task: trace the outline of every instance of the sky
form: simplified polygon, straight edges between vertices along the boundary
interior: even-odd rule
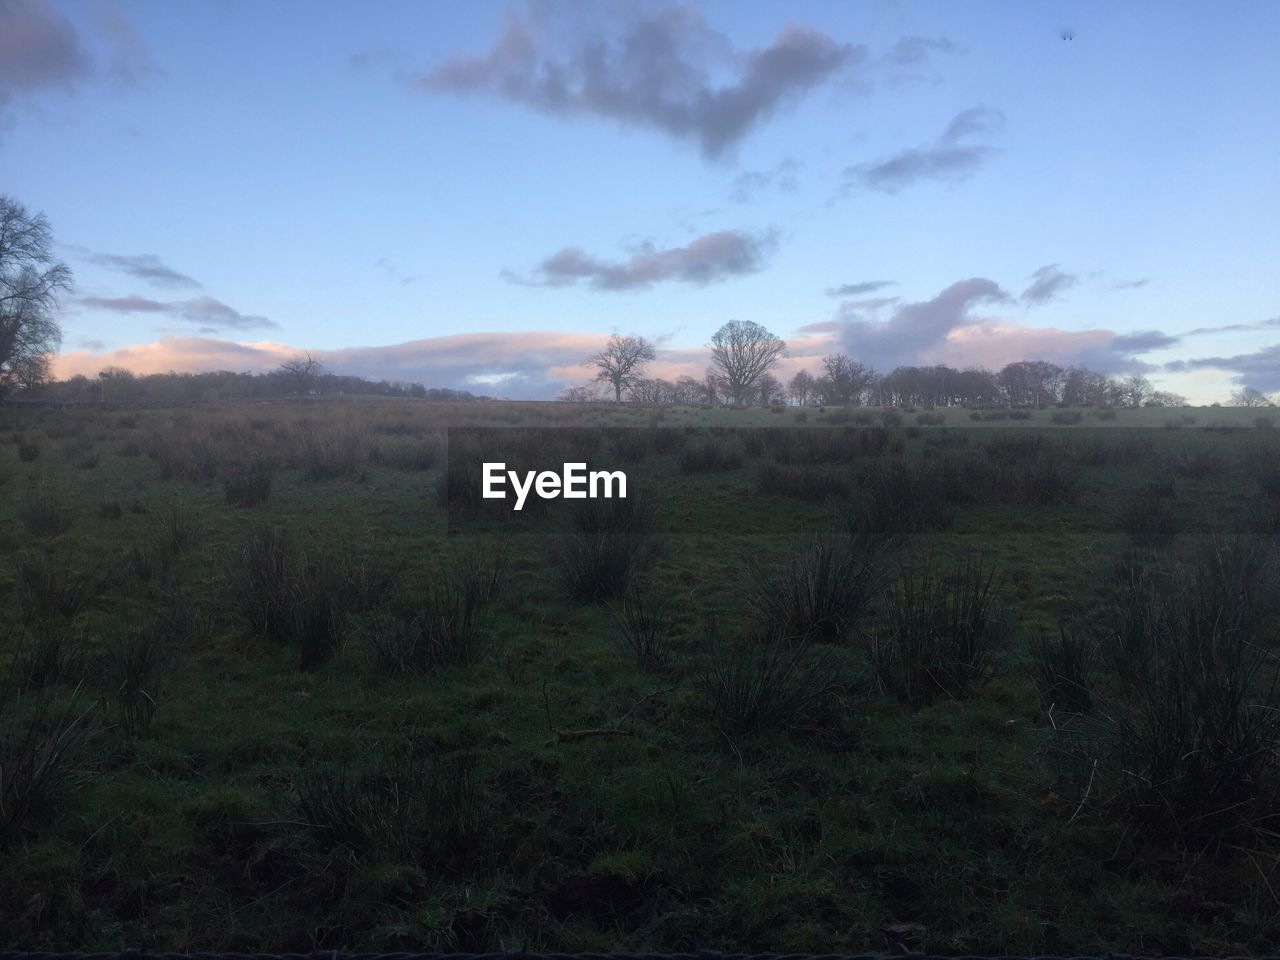
[[[306,349],[335,371],[518,398],[545,398],[591,376],[584,361],[613,332],[647,336],[660,347],[651,374],[703,376],[709,337],[728,319],[758,321],[787,341],[783,379],[839,350],[886,372],[901,363],[996,368],[1017,359],[1041,359],[1148,378],[1199,403],[1222,400],[1241,386],[1280,391],[1280,3],[1266,2],[821,2],[590,3],[373,0],[0,0],[0,192],[47,216],[76,286],[62,301],[60,377],[120,365],[135,371],[268,369]]]

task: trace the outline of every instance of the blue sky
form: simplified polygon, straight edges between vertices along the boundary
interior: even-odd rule
[[[1147,374],[1160,385],[1206,402],[1244,384],[1280,391],[1280,76],[1280,4],[710,2],[696,5],[531,3],[0,0],[0,191],[48,215],[78,284],[64,304],[62,372],[93,372],[109,363],[151,369],[266,369],[296,349],[317,350],[332,368],[522,396],[547,396],[587,375],[577,362],[615,329],[660,340],[659,373],[700,373],[709,335],[728,318],[759,321],[792,343],[784,375],[842,348],[881,368],[922,361],[994,367],[1022,356]]]

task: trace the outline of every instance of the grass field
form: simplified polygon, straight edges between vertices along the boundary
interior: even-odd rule
[[[369,399],[136,408],[0,406],[0,592],[6,608],[0,646],[0,942],[12,947],[268,950],[323,948],[604,948],[1258,954],[1280,945],[1280,703],[1276,683],[1280,438],[1265,411],[1230,409],[1024,411],[674,408],[536,403],[437,404]],[[573,450],[632,479],[631,506],[503,519],[467,507],[465,447],[472,427],[506,427],[511,460],[555,468]]]

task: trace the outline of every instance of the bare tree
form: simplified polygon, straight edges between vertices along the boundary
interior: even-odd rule
[[[875,378],[875,371],[842,353],[836,353],[828,356],[823,360],[824,378],[827,383],[827,402],[844,405],[861,403],[863,393]]]
[[[1121,396],[1126,405],[1132,407],[1141,407],[1150,400],[1154,392],[1153,386],[1145,376],[1138,374],[1133,374],[1123,380],[1120,384]]]
[[[283,362],[277,370],[281,375],[293,379],[297,393],[304,394],[308,392],[314,380],[325,372],[323,364],[307,352]]]
[[[48,357],[60,344],[61,330],[54,316],[58,291],[70,290],[71,274],[67,266],[54,258],[52,234],[47,219],[41,214],[31,215],[23,205],[6,196],[0,196],[0,393],[13,385],[32,386],[48,374]]]
[[[785,342],[756,322],[732,320],[726,323],[713,335],[711,342],[711,358],[716,377],[734,405],[740,405],[747,393],[778,360],[785,348]]]
[[[1249,385],[1231,393],[1230,404],[1232,406],[1253,408],[1262,407],[1268,407],[1273,404],[1264,393]]]
[[[800,370],[791,379],[788,386],[788,392],[793,402],[800,406],[807,406],[815,393],[815,378],[805,370]]]
[[[612,334],[604,350],[588,358],[587,362],[598,368],[596,379],[613,387],[616,401],[621,401],[622,393],[642,377],[645,365],[656,357],[654,347],[643,337]]]

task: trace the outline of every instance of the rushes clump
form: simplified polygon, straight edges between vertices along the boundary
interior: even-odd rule
[[[90,741],[96,728],[94,708],[80,703],[77,689],[59,710],[49,696],[27,697],[0,692],[0,775],[0,849],[10,848],[53,812],[66,789],[82,770]]]
[[[72,522],[70,513],[62,502],[45,490],[34,490],[20,498],[17,504],[17,516],[26,531],[33,536],[50,537],[60,535],[70,529]]]
[[[503,554],[496,552],[486,557],[476,554],[466,556],[454,571],[427,586],[421,596],[406,614],[381,619],[372,625],[370,635],[374,657],[380,667],[392,673],[428,674],[448,666],[462,666],[475,662],[488,639],[492,622],[491,606],[500,588],[503,574]]]
[[[591,602],[622,596],[635,575],[651,556],[655,547],[652,535],[652,515],[637,498],[587,500],[574,507],[569,531],[558,536],[555,546],[563,583],[570,596],[579,601]]]
[[[232,476],[225,478],[223,483],[225,500],[230,505],[238,507],[251,507],[267,502],[270,496],[273,480],[273,473],[268,463],[260,458],[254,460],[246,469]]]
[[[92,598],[94,586],[92,577],[75,571],[67,561],[50,556],[41,557],[29,555],[17,557],[14,564],[17,608],[25,621],[46,621],[56,617],[71,618],[80,612]]]
[[[800,722],[811,707],[840,688],[838,672],[830,658],[816,654],[807,643],[798,643],[776,630],[769,630],[760,639],[733,644],[720,641],[713,625],[708,630],[709,661],[698,682],[708,709],[721,731],[729,737],[742,737],[791,729]]]
[[[83,677],[86,658],[83,644],[64,631],[43,630],[23,641],[13,658],[11,677],[20,691],[37,691],[72,681],[79,682]]]
[[[1057,635],[1041,636],[1033,645],[1034,668],[1033,673],[1042,704],[1047,711],[1059,710],[1072,714],[1090,714],[1093,708],[1093,676],[1096,663],[1096,648],[1086,634],[1069,633],[1064,626]]]
[[[105,671],[112,690],[116,718],[124,734],[131,738],[142,736],[149,730],[157,708],[161,684],[170,659],[170,652],[165,642],[166,636],[162,630],[149,629],[135,633],[128,633],[118,637],[108,648],[105,666]]]
[[[349,768],[326,769],[314,768],[301,776],[296,784],[295,818],[304,825],[319,847],[329,851],[340,848],[356,859],[389,862],[415,862],[457,858],[484,830],[489,818],[488,798],[473,768],[464,762],[426,761],[408,750],[397,755],[385,750],[368,769],[356,774]]]
[[[1135,546],[1143,548],[1163,548],[1168,546],[1180,532],[1181,526],[1168,499],[1141,495],[1130,500],[1120,513],[1119,521],[1121,527]]]
[[[672,624],[668,605],[656,597],[652,591],[639,588],[627,590],[613,611],[619,645],[635,659],[640,669],[660,669],[671,661]]]
[[[758,566],[752,569],[750,605],[757,618],[786,636],[807,641],[830,643],[842,641],[861,616],[872,599],[876,584],[875,563],[878,552],[863,539],[845,536],[818,536],[799,545],[793,550],[781,572],[773,572]]]
[[[1118,693],[1087,727],[1057,731],[1055,744],[1078,785],[1096,778],[1095,801],[1152,841],[1173,841],[1192,849],[1273,836],[1280,819],[1280,761],[1274,746],[1280,736],[1280,697],[1274,658],[1259,641],[1257,621],[1224,615],[1210,559],[1202,555],[1191,574],[1166,580],[1147,579],[1128,594],[1103,642],[1111,647],[1109,659],[1121,665]]]
[[[995,646],[1008,634],[1009,619],[995,603],[992,591],[994,573],[986,571],[979,560],[960,561],[950,577],[941,576],[927,566],[918,574],[910,567],[904,568],[896,589],[888,596],[887,625],[871,637],[870,659],[881,687],[908,705],[921,706],[941,695],[960,698],[985,681],[993,670]]]

